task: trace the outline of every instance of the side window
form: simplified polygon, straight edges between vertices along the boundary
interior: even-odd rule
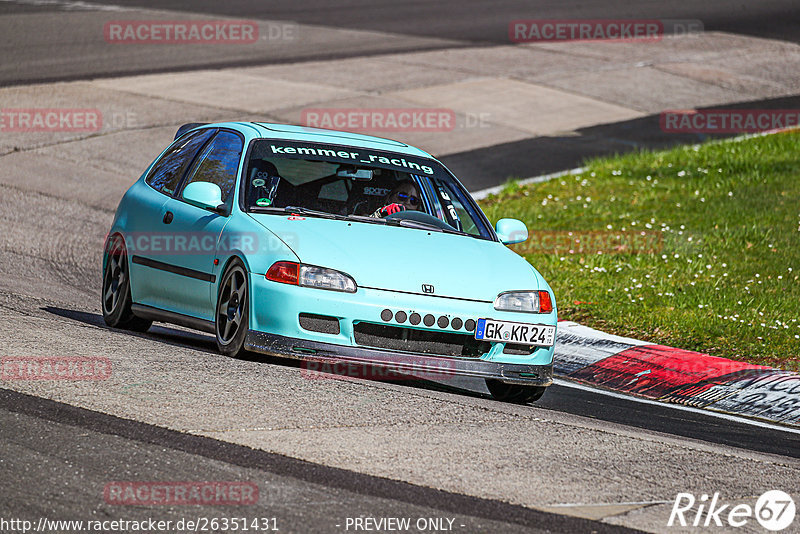
[[[457,191],[444,182],[438,183],[438,197],[444,208],[446,222],[460,231],[474,235],[481,235],[479,230],[475,224],[472,216],[464,205]]]
[[[154,166],[146,181],[153,188],[168,195],[172,195],[179,184],[187,168],[197,152],[210,137],[214,131],[213,129],[205,129],[185,135],[171,147]]]
[[[218,185],[222,192],[222,202],[226,203],[233,192],[243,148],[243,142],[239,136],[233,133],[223,131],[218,133],[215,137],[201,153],[191,173],[186,185],[193,182],[209,182]]]

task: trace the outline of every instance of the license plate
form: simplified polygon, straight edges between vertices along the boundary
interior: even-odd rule
[[[493,319],[478,319],[474,338],[481,340],[539,346],[552,346],[555,342],[556,326],[492,320]]]

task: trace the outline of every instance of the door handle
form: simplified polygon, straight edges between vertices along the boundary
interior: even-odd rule
[[[164,215],[163,219],[163,223],[168,224],[172,222],[174,216],[172,212],[171,211],[167,211]]]

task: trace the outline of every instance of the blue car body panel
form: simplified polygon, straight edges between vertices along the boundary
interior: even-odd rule
[[[109,235],[121,234],[128,243],[132,299],[135,304],[176,314],[212,326],[222,273],[233,258],[240,258],[249,273],[249,329],[293,348],[296,343],[300,355],[326,351],[301,347],[326,347],[330,351],[359,349],[354,329],[360,324],[400,326],[394,318],[398,312],[448,318],[447,327],[405,324],[401,326],[424,331],[468,335],[464,327],[453,328],[452,319],[476,321],[480,318],[551,325],[558,323],[554,298],[552,312],[534,314],[494,310],[493,302],[500,292],[514,290],[545,290],[553,294],[548,284],[530,264],[498,241],[418,229],[311,217],[246,212],[234,201],[227,216],[205,210],[154,190],[144,181],[153,164],[122,197]],[[239,131],[245,142],[233,199],[237,199],[251,141],[261,139],[321,142],[430,158],[426,152],[397,141],[356,134],[274,124],[235,122],[201,126]],[[322,266],[349,274],[359,286],[354,294],[277,283],[264,278],[266,271],[278,260]],[[491,349],[471,360],[552,369],[553,347],[539,347],[530,354],[504,353],[504,343],[491,343]],[[153,253],[152,237],[173,233],[195,235],[216,241],[207,254]],[[340,332],[327,334],[304,329],[299,322],[300,313],[336,317]],[[286,350],[270,351],[268,342],[248,342],[251,349],[286,355]],[[515,382],[549,385],[547,376],[537,381],[516,377]],[[155,261],[177,267],[180,273],[153,267]],[[137,248],[137,236],[150,236],[150,242]],[[167,228],[162,221],[169,211],[174,218]],[[380,316],[387,308],[394,316],[389,322]],[[422,285],[434,286],[434,294],[423,294]]]

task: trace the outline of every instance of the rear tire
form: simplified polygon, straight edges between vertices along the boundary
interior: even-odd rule
[[[120,328],[133,331],[144,332],[150,328],[153,322],[135,316],[131,310],[132,300],[130,286],[130,271],[125,243],[121,236],[115,235],[107,243],[104,260],[101,306],[104,320],[107,325],[114,328]]]
[[[520,404],[528,404],[539,400],[544,394],[546,387],[540,386],[527,386],[505,383],[498,380],[490,379],[486,379],[486,384],[493,398],[499,401]]]
[[[224,355],[234,357],[241,357],[245,351],[245,340],[249,325],[249,292],[247,272],[242,261],[237,258],[230,263],[224,272],[219,290],[215,314],[215,331],[218,350]]]

